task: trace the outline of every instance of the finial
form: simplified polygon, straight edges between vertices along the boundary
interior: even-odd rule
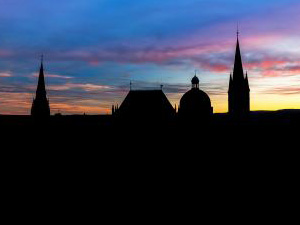
[[[237,38],[238,38],[240,33],[239,30],[239,23],[237,21]]]
[[[163,89],[163,85],[161,83],[160,87],[162,91]]]
[[[132,81],[130,79],[130,90],[132,90]]]
[[[197,76],[197,70],[195,68],[195,76]]]

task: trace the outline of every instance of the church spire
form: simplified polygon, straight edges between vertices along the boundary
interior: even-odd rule
[[[237,41],[236,46],[235,59],[233,73],[233,79],[239,79],[244,78],[244,74],[243,69],[242,60],[240,48],[239,39],[239,31],[237,28]]]
[[[237,27],[237,37],[235,57],[233,73],[234,74],[230,74],[229,86],[228,95],[228,105],[230,115],[239,116],[237,117],[246,115],[250,110],[250,91],[248,79],[248,75],[245,76],[244,73],[241,54],[239,40],[239,30]]]
[[[41,62],[39,75],[38,80],[38,84],[36,92],[36,98],[41,97],[45,97],[46,99],[46,95],[45,80],[44,72],[43,59],[43,54],[41,57]]]
[[[33,101],[31,111],[31,115],[38,118],[42,118],[50,116],[50,111],[49,100],[48,102],[45,84],[44,66],[43,63],[43,55],[41,58],[41,64],[38,79],[38,84],[37,86],[35,99]]]

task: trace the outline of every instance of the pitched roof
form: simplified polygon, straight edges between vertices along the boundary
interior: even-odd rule
[[[128,94],[123,102],[120,107],[118,113],[122,116],[149,116],[153,117],[168,116],[172,116],[176,113],[174,109],[165,95],[162,90],[131,90]]]

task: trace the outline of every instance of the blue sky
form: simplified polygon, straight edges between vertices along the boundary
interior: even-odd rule
[[[227,112],[227,92],[229,75],[232,69],[236,37],[236,27],[239,22],[241,47],[245,66],[249,74],[251,93],[251,106],[253,110],[292,108],[300,108],[300,46],[299,42],[300,2],[293,0],[267,0],[263,1],[227,0],[214,0],[208,1],[198,0],[166,0],[162,1],[152,0],[63,0],[40,1],[34,0],[0,0],[0,114],[28,114],[37,81],[36,73],[39,66],[40,55],[44,53],[48,92],[53,113],[60,111],[65,114],[82,113],[109,113],[112,104],[120,104],[126,95],[131,79],[135,88],[158,88],[162,82],[166,93],[173,105],[178,103],[182,94],[190,88],[190,80],[196,69],[201,82],[200,87],[209,94],[216,112]]]

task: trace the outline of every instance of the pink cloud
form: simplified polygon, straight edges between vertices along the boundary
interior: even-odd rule
[[[1,109],[0,113],[2,114],[6,114],[23,115],[28,114],[31,106],[31,103],[33,95],[30,93],[14,93],[8,92],[10,93],[5,92],[1,92],[0,95]]]
[[[276,94],[280,93],[280,95],[300,95],[300,87],[294,87],[289,86],[285,87],[278,87],[271,89],[265,91],[265,93],[272,94]]]
[[[277,60],[275,56],[274,58],[267,57],[257,62],[247,63],[245,64],[247,69],[252,70],[259,70],[261,75],[264,77],[274,77],[287,76],[291,76],[300,75],[300,61],[294,60],[296,61],[293,61],[287,58],[283,60],[280,56]]]
[[[8,72],[0,72],[0,77],[12,77],[12,75],[13,77],[12,72],[6,71]]]
[[[113,88],[112,86],[104,85],[88,84],[90,83],[85,84],[67,83],[68,84],[58,85],[49,85],[48,88],[50,90],[57,91],[61,91],[73,89],[81,89],[88,92],[91,91],[95,91],[108,90]]]
[[[50,102],[50,105],[52,113],[53,114],[60,112],[64,114],[66,113],[69,114],[81,114],[85,113],[94,114],[106,114],[110,113],[110,108],[104,108],[98,105],[99,106],[95,106],[81,105],[77,103],[75,106],[74,104],[62,103]]]
[[[55,74],[46,74],[45,76],[48,78],[52,78],[67,79],[73,79],[73,77],[72,76],[68,76]],[[37,73],[33,73],[32,77],[33,76],[34,77],[38,77],[39,74]]]
[[[278,34],[265,34],[259,35],[255,34],[257,35],[248,36],[240,38],[240,42],[242,43],[242,47],[244,47],[247,49],[255,47],[264,47],[274,43],[275,42],[277,42],[284,41],[284,40],[286,36]]]

